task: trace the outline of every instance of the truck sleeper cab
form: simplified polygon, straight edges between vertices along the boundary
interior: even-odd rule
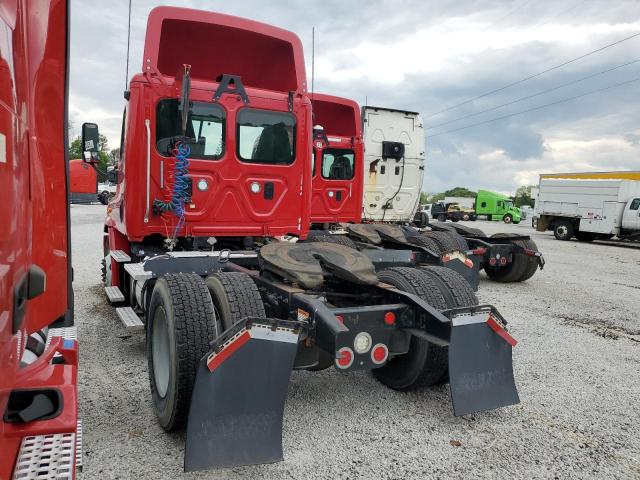
[[[362,213],[362,187],[364,152],[359,105],[354,100],[322,94],[313,94],[312,105],[314,129],[314,154],[312,178],[311,228],[322,227],[328,230],[329,224],[346,223],[360,223]],[[316,132],[316,126],[322,127],[321,132]]]
[[[118,164],[119,180],[116,193],[109,205],[106,224],[110,247],[130,252],[129,243],[153,244],[159,236],[173,238],[175,246],[184,247],[183,243],[216,237],[221,245],[236,248],[249,244],[256,238],[295,235],[304,238],[308,229],[310,178],[309,139],[311,106],[306,94],[305,74],[299,39],[292,33],[247,20],[206,12],[193,17],[193,11],[176,8],[168,12],[157,8],[149,16],[142,73],[134,76],[126,96],[128,100],[123,121],[122,158]],[[243,39],[234,45],[235,53],[211,55],[202,49],[194,49],[190,43],[220,45],[239,36]],[[175,199],[178,194],[185,205],[177,215],[165,207]],[[176,140],[187,146],[188,154],[177,159]],[[188,104],[184,125],[180,122],[184,101]],[[128,187],[139,194],[125,196]],[[263,66],[263,58],[269,58],[271,63]]]

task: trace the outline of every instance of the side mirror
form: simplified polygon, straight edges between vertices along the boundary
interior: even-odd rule
[[[98,155],[99,149],[99,135],[98,126],[93,123],[84,123],[82,126],[82,138],[83,160],[88,163],[95,164],[99,161]]]

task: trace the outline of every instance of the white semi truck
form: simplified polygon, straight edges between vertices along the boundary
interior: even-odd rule
[[[365,150],[363,206],[363,221],[404,223],[413,221],[419,205],[424,173],[425,149],[424,127],[421,117],[418,113],[377,107],[364,106],[362,110],[363,126],[363,135]]]
[[[537,226],[538,231],[552,230],[558,240],[569,240],[574,237],[581,241],[589,241],[616,237],[627,240],[640,240],[640,181],[636,180],[574,178],[570,179],[556,178],[540,178],[538,198],[536,202]]]

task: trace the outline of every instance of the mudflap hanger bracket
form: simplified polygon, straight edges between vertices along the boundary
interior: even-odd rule
[[[250,102],[245,90],[241,77],[237,75],[224,74],[216,79],[219,83],[218,87],[215,92],[213,98],[214,102],[218,102],[224,93],[226,93],[239,96],[245,105],[250,103]]]
[[[302,322],[265,318],[246,317],[237,323],[212,342],[212,348],[200,361],[193,390],[188,420],[184,464],[185,471],[201,470],[216,467],[229,467],[277,462],[283,460],[282,443],[282,422],[290,375],[293,368],[299,336],[306,325]]]

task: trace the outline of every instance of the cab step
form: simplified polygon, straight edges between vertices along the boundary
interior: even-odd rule
[[[121,250],[111,250],[110,253],[111,256],[116,262],[121,263],[126,263],[131,261],[131,257],[128,254]]]
[[[52,434],[24,437],[21,443],[13,475],[13,480],[40,479],[49,479],[62,480],[75,478],[74,466],[81,467],[82,460],[81,443],[81,424],[78,420],[77,432]]]
[[[67,340],[77,340],[77,326],[72,326],[70,327],[52,328],[48,329],[46,342],[45,349],[48,348],[51,342],[54,337],[61,337]]]
[[[125,301],[124,295],[118,286],[110,286],[105,288],[105,293],[110,304],[120,303]]]
[[[116,309],[116,313],[122,322],[128,332],[134,333],[143,332],[145,327],[139,316],[135,312],[131,307],[120,307]]]

